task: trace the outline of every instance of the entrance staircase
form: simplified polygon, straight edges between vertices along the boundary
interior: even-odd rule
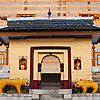
[[[54,89],[49,90],[45,89],[30,89],[29,92],[32,96],[33,98],[33,100],[71,100],[72,89],[56,89],[52,90]]]
[[[61,88],[60,77],[62,75],[58,74],[42,74],[41,77],[41,89],[49,89],[47,90],[52,89],[54,90],[55,89],[60,89]]]

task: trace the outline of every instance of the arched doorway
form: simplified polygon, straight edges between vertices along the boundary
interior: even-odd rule
[[[52,53],[49,53],[49,55],[44,56],[41,62],[41,89],[60,89],[61,87],[61,83],[60,85],[61,81],[61,73],[60,64],[60,60],[56,55],[52,55]]]
[[[52,46],[54,47],[31,47],[30,60],[30,89],[41,89],[41,76],[44,74],[44,75],[49,74],[49,75],[52,74],[52,75],[55,74],[61,74],[60,77],[61,75],[60,81],[61,85],[61,89],[71,89],[71,48],[69,47],[56,47]],[[60,72],[56,72],[50,73],[52,72],[48,73],[49,72],[45,73],[45,71],[46,70],[42,69],[43,58],[44,59],[46,57],[50,56],[48,57],[52,56],[58,58],[60,65]],[[51,51],[51,55],[50,53]],[[42,71],[44,70],[44,72]]]

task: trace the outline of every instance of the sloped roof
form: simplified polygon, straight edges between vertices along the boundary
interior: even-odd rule
[[[96,29],[100,29],[100,27],[96,27],[93,23],[93,18],[91,17],[64,17],[52,18],[48,19],[47,17],[41,17],[43,18],[37,17],[26,17],[28,18],[22,17],[24,18],[8,18],[7,23],[8,27],[2,28],[2,30],[14,30],[12,31],[21,30],[36,30],[40,29],[38,30],[42,29],[41,30],[45,29],[50,30],[48,29],[59,30],[57,29],[62,30],[60,29],[69,30],[87,30]]]
[[[21,18],[8,18],[7,20],[7,24],[6,26],[2,26],[0,27],[0,31],[5,31],[3,32],[10,31],[25,31],[32,30],[32,32],[35,30],[46,30],[44,29],[49,30],[75,30],[79,31],[77,30],[90,30],[88,31],[95,30],[100,30],[100,26],[98,25],[94,25],[93,20],[93,18],[91,17],[64,17],[50,18],[50,19],[46,17],[45,18],[43,17],[44,18],[36,17],[23,17]],[[43,37],[44,39],[44,37],[49,38],[68,38],[66,37],[70,38],[73,37],[71,38],[75,38],[79,37],[78,38],[82,37],[84,38],[88,37],[92,38],[92,43],[95,44],[93,43],[98,43],[100,39],[99,40],[100,36],[99,34],[97,35],[93,34],[95,35],[89,34],[82,34],[78,35],[74,34],[73,35],[69,34],[55,34],[57,35],[53,34],[51,35],[49,34],[45,35],[41,34],[40,36],[40,34],[36,34],[32,35],[26,34],[28,35],[16,35],[2,36],[4,35],[0,36],[0,39],[5,42],[2,43],[7,44],[9,44],[9,38],[37,38]]]

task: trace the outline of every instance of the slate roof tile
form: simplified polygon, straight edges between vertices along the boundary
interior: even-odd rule
[[[49,20],[50,19],[42,18],[35,18],[35,16],[32,20],[32,18],[22,18],[8,19],[7,23],[8,27],[4,28],[4,30],[16,30],[14,31],[19,30],[28,30],[43,29],[64,29],[66,30],[75,29],[79,30],[77,29],[99,29],[99,27],[92,26],[94,25],[93,23],[93,19],[90,17],[91,18],[87,17],[88,18],[84,17],[80,18],[82,17],[77,18],[79,17],[75,18],[77,17],[70,18],[72,17],[68,18],[67,17],[65,18],[62,17],[58,18],[53,18]]]

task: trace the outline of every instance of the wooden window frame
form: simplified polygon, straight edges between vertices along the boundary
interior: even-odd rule
[[[1,57],[1,62],[0,62],[0,65],[4,65],[4,54],[0,54],[1,56],[3,56],[3,57]],[[3,63],[2,63],[2,60],[3,60]],[[3,59],[2,59],[3,58]]]
[[[97,66],[100,66],[99,59],[98,55],[99,57],[100,55],[100,54],[97,54]]]

